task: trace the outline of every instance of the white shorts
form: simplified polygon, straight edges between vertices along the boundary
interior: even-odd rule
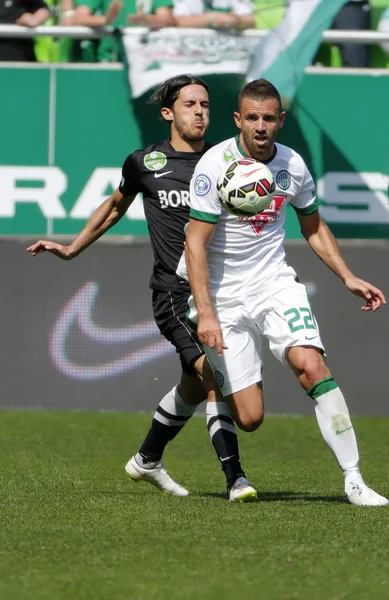
[[[221,325],[224,343],[228,348],[223,351],[223,355],[219,357],[215,349],[203,346],[223,396],[236,392],[262,380],[262,336],[267,336],[271,352],[282,364],[289,366],[285,354],[288,348],[296,346],[310,346],[324,351],[317,324],[311,309],[305,286],[296,281],[296,272],[290,267],[284,266],[268,284],[264,284],[255,294],[244,294],[242,298],[234,298],[227,301],[214,300],[215,311]],[[189,299],[188,323],[196,328],[197,320],[197,312],[192,295]]]

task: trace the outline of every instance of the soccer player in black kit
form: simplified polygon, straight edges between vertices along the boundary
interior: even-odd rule
[[[149,146],[142,150],[137,150],[127,157],[122,168],[122,178],[117,190],[94,211],[84,228],[68,246],[41,240],[26,249],[33,256],[46,250],[63,259],[69,260],[77,256],[122,218],[139,192],[143,192],[143,200],[154,256],[154,265],[150,283],[153,293],[153,311],[155,320],[162,334],[175,346],[182,365],[181,382],[165,395],[156,409],[150,429],[138,453],[129,460],[125,467],[127,475],[134,481],[147,481],[166,493],[178,496],[187,496],[189,492],[170,477],[161,461],[164,448],[179,432],[194,413],[198,404],[208,399],[206,410],[208,431],[226,477],[229,501],[241,502],[255,499],[258,493],[247,480],[240,463],[236,431],[228,405],[224,402],[206,359],[202,346],[187,326],[185,316],[190,289],[187,282],[176,277],[176,269],[184,248],[185,238],[184,228],[189,219],[189,184],[196,164],[209,146],[203,141],[209,122],[209,103],[208,86],[200,79],[186,74],[169,79],[153,95],[152,100],[160,104],[162,117],[170,126],[170,139]],[[241,425],[238,415],[234,413],[235,420]]]

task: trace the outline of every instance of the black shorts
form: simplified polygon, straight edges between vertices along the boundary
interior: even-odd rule
[[[200,356],[204,354],[204,350],[197,337],[190,329],[186,321],[187,302],[190,295],[187,287],[185,289],[169,292],[153,290],[152,300],[154,319],[162,335],[175,346],[176,350],[180,357],[183,370],[189,374],[193,374],[193,364]]]

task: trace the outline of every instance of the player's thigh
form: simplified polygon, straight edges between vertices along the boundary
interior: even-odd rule
[[[204,355],[204,351],[194,331],[191,330],[186,320],[187,301],[189,296],[189,291],[177,291],[166,292],[156,291],[153,292],[153,312],[156,323],[161,333],[168,341],[174,345],[179,356],[183,370],[187,375],[196,375],[193,366],[200,357]]]
[[[193,405],[197,405],[206,400],[213,402],[224,402],[224,399],[217,384],[212,370],[205,355],[202,355],[193,362],[192,368],[193,372],[189,373],[183,371],[180,383],[179,390],[180,395],[187,404]]]
[[[309,347],[316,348],[321,354],[325,350],[321,340],[318,326],[310,305],[305,286],[297,282],[293,277],[294,271],[288,268],[277,280],[269,297],[268,305],[261,323],[262,332],[268,338],[270,350],[279,361],[288,367],[287,350],[293,347]]]
[[[263,422],[264,414],[263,389],[262,382],[258,382],[247,387],[226,397],[226,399],[230,407],[232,417],[239,428],[247,432],[255,431]]]
[[[217,309],[217,317],[220,323],[224,342],[227,348],[223,350],[223,354],[219,357],[215,348],[204,347],[209,365],[212,370],[215,380],[224,398],[260,382],[262,378],[261,337],[258,329],[252,319],[245,315],[245,307],[238,302],[231,302],[228,306],[218,304]],[[189,309],[188,320],[192,328],[196,328],[198,315],[192,296],[188,300]],[[239,418],[238,406],[235,412],[238,420]]]
[[[224,399],[218,385],[217,385],[214,374],[211,367],[205,354],[197,358],[193,363],[193,370],[198,380],[202,385],[207,395],[208,401],[214,401],[223,402]]]
[[[178,389],[179,394],[186,404],[196,406],[207,400],[208,394],[204,386],[201,378],[197,375],[193,373],[192,374],[182,371],[180,383]],[[224,401],[219,391],[218,392],[220,400]],[[210,393],[210,400],[214,399]]]
[[[205,347],[207,358],[212,370],[217,384],[224,398],[260,382],[262,378],[262,362],[255,336],[260,336],[249,327],[244,324],[236,325],[226,325],[221,320],[221,325],[224,342],[227,348],[223,350],[223,354],[219,357],[215,348]]]

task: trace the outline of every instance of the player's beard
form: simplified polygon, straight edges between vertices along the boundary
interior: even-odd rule
[[[203,141],[205,137],[205,132],[200,132],[196,135],[197,134],[193,134],[185,135],[183,138],[184,140],[188,142]]]
[[[205,140],[204,139],[208,125],[208,123],[203,119],[199,118],[195,119],[189,123],[185,120],[180,121],[180,120],[176,118],[174,125],[177,132],[182,139],[187,142],[193,142]],[[203,127],[195,126],[195,125],[196,122],[202,123]]]
[[[274,149],[274,140],[269,138],[267,135],[266,139],[266,143],[261,147],[258,146],[255,140],[256,135],[251,132],[247,132],[241,131],[242,135],[244,147],[248,152],[251,157],[256,159],[260,161],[264,160],[268,160],[273,155]]]
[[[191,126],[193,127],[187,127],[183,128],[180,134],[183,140],[187,141],[188,142],[200,141],[204,140],[206,129],[205,124],[203,128],[202,128]]]

